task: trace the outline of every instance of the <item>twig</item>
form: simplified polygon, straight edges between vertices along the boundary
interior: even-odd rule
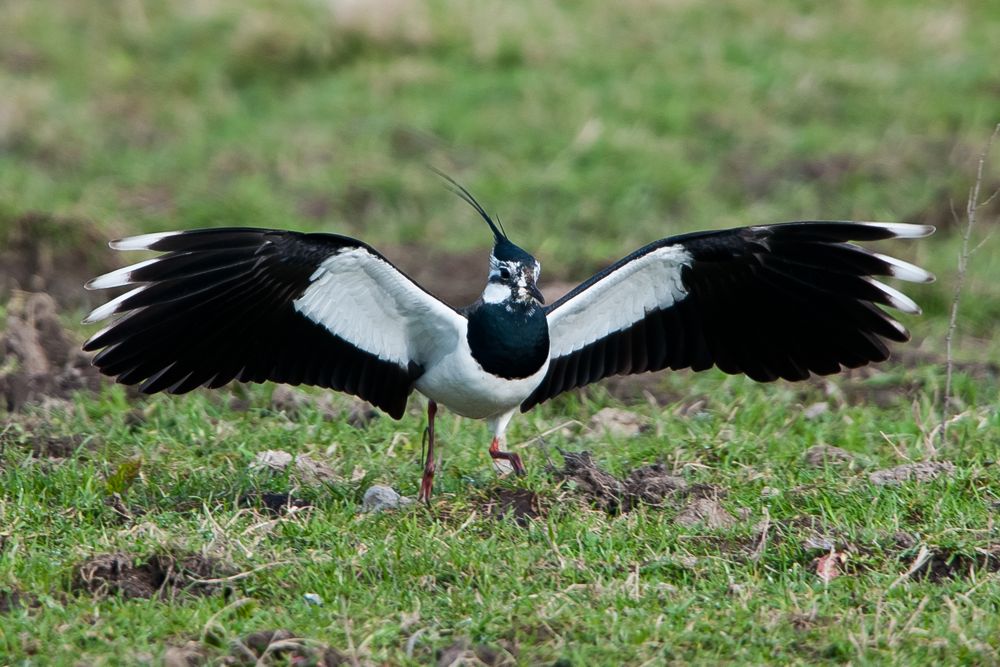
[[[887,590],[891,590],[911,577],[915,573],[933,556],[933,552],[928,549],[926,545],[921,545],[919,552],[908,570],[902,574],[891,584]]]
[[[978,161],[976,180],[970,190],[966,206],[966,226],[963,234],[962,247],[958,260],[958,270],[945,342],[946,348],[946,381],[941,414],[940,441],[942,447],[947,441],[948,414],[951,398],[954,361],[952,348],[954,335],[957,325],[957,318],[961,295],[967,273],[968,263],[971,253],[969,243],[976,220],[976,212],[984,203],[980,203],[980,193],[984,169],[994,142],[1000,132],[1000,122],[995,127]],[[932,457],[936,453],[932,439],[928,439]]]

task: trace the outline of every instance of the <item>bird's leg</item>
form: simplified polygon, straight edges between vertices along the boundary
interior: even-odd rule
[[[435,469],[434,450],[434,421],[437,410],[437,406],[435,401],[429,400],[427,412],[428,412],[428,425],[426,430],[427,442],[426,458],[424,462],[424,468],[418,500],[429,504],[432,490]]]
[[[489,449],[489,453],[492,459],[502,459],[508,461],[517,475],[521,476],[525,474],[525,469],[520,457],[517,453],[500,451],[500,436],[494,436],[491,445]]]

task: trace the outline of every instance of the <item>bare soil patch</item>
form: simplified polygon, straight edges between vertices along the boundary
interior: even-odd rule
[[[933,583],[937,583],[949,580],[970,578],[974,571],[983,571],[993,573],[1000,571],[1000,544],[993,544],[986,547],[977,549],[975,554],[962,553],[952,549],[944,548],[936,549],[932,554],[913,574],[914,579],[925,579]]]
[[[34,457],[41,459],[59,460],[77,457],[83,457],[94,448],[94,440],[89,441],[81,434],[69,434],[60,432],[38,415],[14,414],[0,422],[0,453],[9,447],[17,447],[29,449]]]
[[[936,462],[925,462],[905,464],[888,469],[874,471],[869,474],[869,481],[877,486],[898,485],[908,482],[922,483],[931,481],[941,476],[953,477],[956,471],[954,464],[946,461]]]
[[[437,651],[437,667],[457,667],[473,665],[491,667],[499,667],[503,665],[513,665],[517,664],[515,647],[496,647],[485,644],[472,644],[467,638],[458,640],[451,645]]]
[[[311,507],[311,502],[287,493],[265,492],[256,493],[243,495],[240,499],[240,505],[248,507],[258,508],[271,515],[276,516],[287,514],[290,510]]]
[[[10,613],[22,608],[37,606],[38,602],[37,598],[16,588],[10,588],[8,589],[0,589],[0,615]]]
[[[7,329],[0,338],[0,400],[4,400],[8,411],[17,411],[27,404],[40,403],[48,399],[68,399],[74,391],[82,389],[98,390],[101,382],[100,373],[90,364],[90,357],[81,350],[76,340],[64,330],[58,317],[56,301],[49,294],[17,292],[7,305]]]
[[[272,393],[271,407],[294,418],[308,408],[315,408],[326,421],[344,421],[357,428],[364,428],[380,414],[372,405],[360,399],[344,394],[323,393],[319,394],[311,394],[286,385],[277,385]]]
[[[560,470],[550,466],[549,471],[558,479],[573,483],[577,493],[599,508],[610,514],[627,512],[643,504],[661,507],[675,504],[682,499],[691,498],[696,500],[717,495],[712,488],[702,485],[690,486],[683,478],[671,474],[666,466],[658,463],[639,467],[632,470],[621,480],[597,465],[589,451],[569,452],[558,450],[563,458],[563,466]]]
[[[512,519],[519,525],[526,526],[530,520],[544,516],[545,512],[538,495],[534,492],[527,489],[515,489],[497,488],[482,503],[480,507],[483,514],[499,520]]]
[[[116,266],[113,253],[100,251],[107,248],[106,233],[97,228],[92,221],[83,218],[60,216],[39,212],[29,212],[0,224],[0,265],[4,268],[0,275],[0,297],[7,298],[16,290],[50,293],[62,307],[89,306],[94,298],[83,289],[83,284],[92,277],[111,270]]]
[[[305,639],[286,629],[255,631],[234,642],[228,657],[223,660],[223,664],[243,666],[280,664],[303,665],[311,665],[319,667],[334,667],[352,663],[346,654],[319,641]]]
[[[71,590],[78,593],[85,593],[98,598],[118,595],[126,599],[147,599],[156,597],[170,599],[181,593],[199,596],[210,595],[224,588],[219,580],[235,573],[235,568],[216,559],[196,554],[179,555],[167,554],[156,554],[142,561],[125,553],[100,554],[78,566],[74,574]]]

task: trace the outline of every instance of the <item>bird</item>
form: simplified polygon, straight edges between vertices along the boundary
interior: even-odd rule
[[[83,344],[100,372],[146,393],[182,394],[200,387],[217,388],[232,381],[316,386],[353,394],[400,420],[414,390],[427,398],[426,452],[418,499],[429,504],[435,470],[435,418],[440,404],[459,416],[486,421],[492,437],[488,454],[523,475],[525,468],[519,454],[505,450],[505,432],[513,417],[560,394],[608,377],[668,369],[718,370],[762,382],[803,380],[888,359],[889,344],[909,341],[909,331],[882,307],[918,315],[921,309],[911,298],[876,278],[884,276],[921,284],[935,280],[925,269],[852,243],[926,237],[934,227],[894,222],[796,221],[680,234],[653,241],[603,269],[548,306],[538,286],[541,262],[510,240],[504,228],[464,187],[445,175],[451,189],[477,212],[494,236],[485,286],[478,300],[463,308],[452,307],[428,292],[367,243],[344,235],[248,227],[223,227],[149,233],[109,242],[118,251],[156,251],[159,255],[89,280],[86,289],[132,288],[93,310],[83,322],[112,321]]]

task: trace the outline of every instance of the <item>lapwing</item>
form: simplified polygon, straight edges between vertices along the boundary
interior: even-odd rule
[[[336,234],[236,227],[145,234],[110,242],[112,249],[156,251],[164,254],[90,280],[87,289],[135,287],[92,311],[85,322],[115,318],[84,344],[99,371],[143,392],[182,394],[199,387],[217,388],[230,382],[274,382],[330,388],[358,396],[399,420],[414,389],[427,398],[427,449],[419,498],[429,501],[434,473],[434,421],[439,404],[462,416],[486,421],[492,434],[489,456],[507,461],[517,474],[525,470],[518,454],[503,450],[505,431],[512,417],[560,394],[612,375],[687,368],[698,371],[716,367],[727,374],[744,374],[759,382],[802,380],[888,359],[888,342],[907,342],[909,332],[880,305],[913,315],[921,311],[913,300],[874,277],[889,276],[909,282],[931,282],[934,276],[916,265],[849,243],[928,236],[935,228],[916,224],[833,221],[792,222],[681,234],[652,242],[602,270],[548,306],[539,290],[540,262],[517,245],[466,189],[450,180],[456,191],[488,225],[494,236],[487,281],[480,298],[465,308],[453,308],[429,293],[366,242]]]

